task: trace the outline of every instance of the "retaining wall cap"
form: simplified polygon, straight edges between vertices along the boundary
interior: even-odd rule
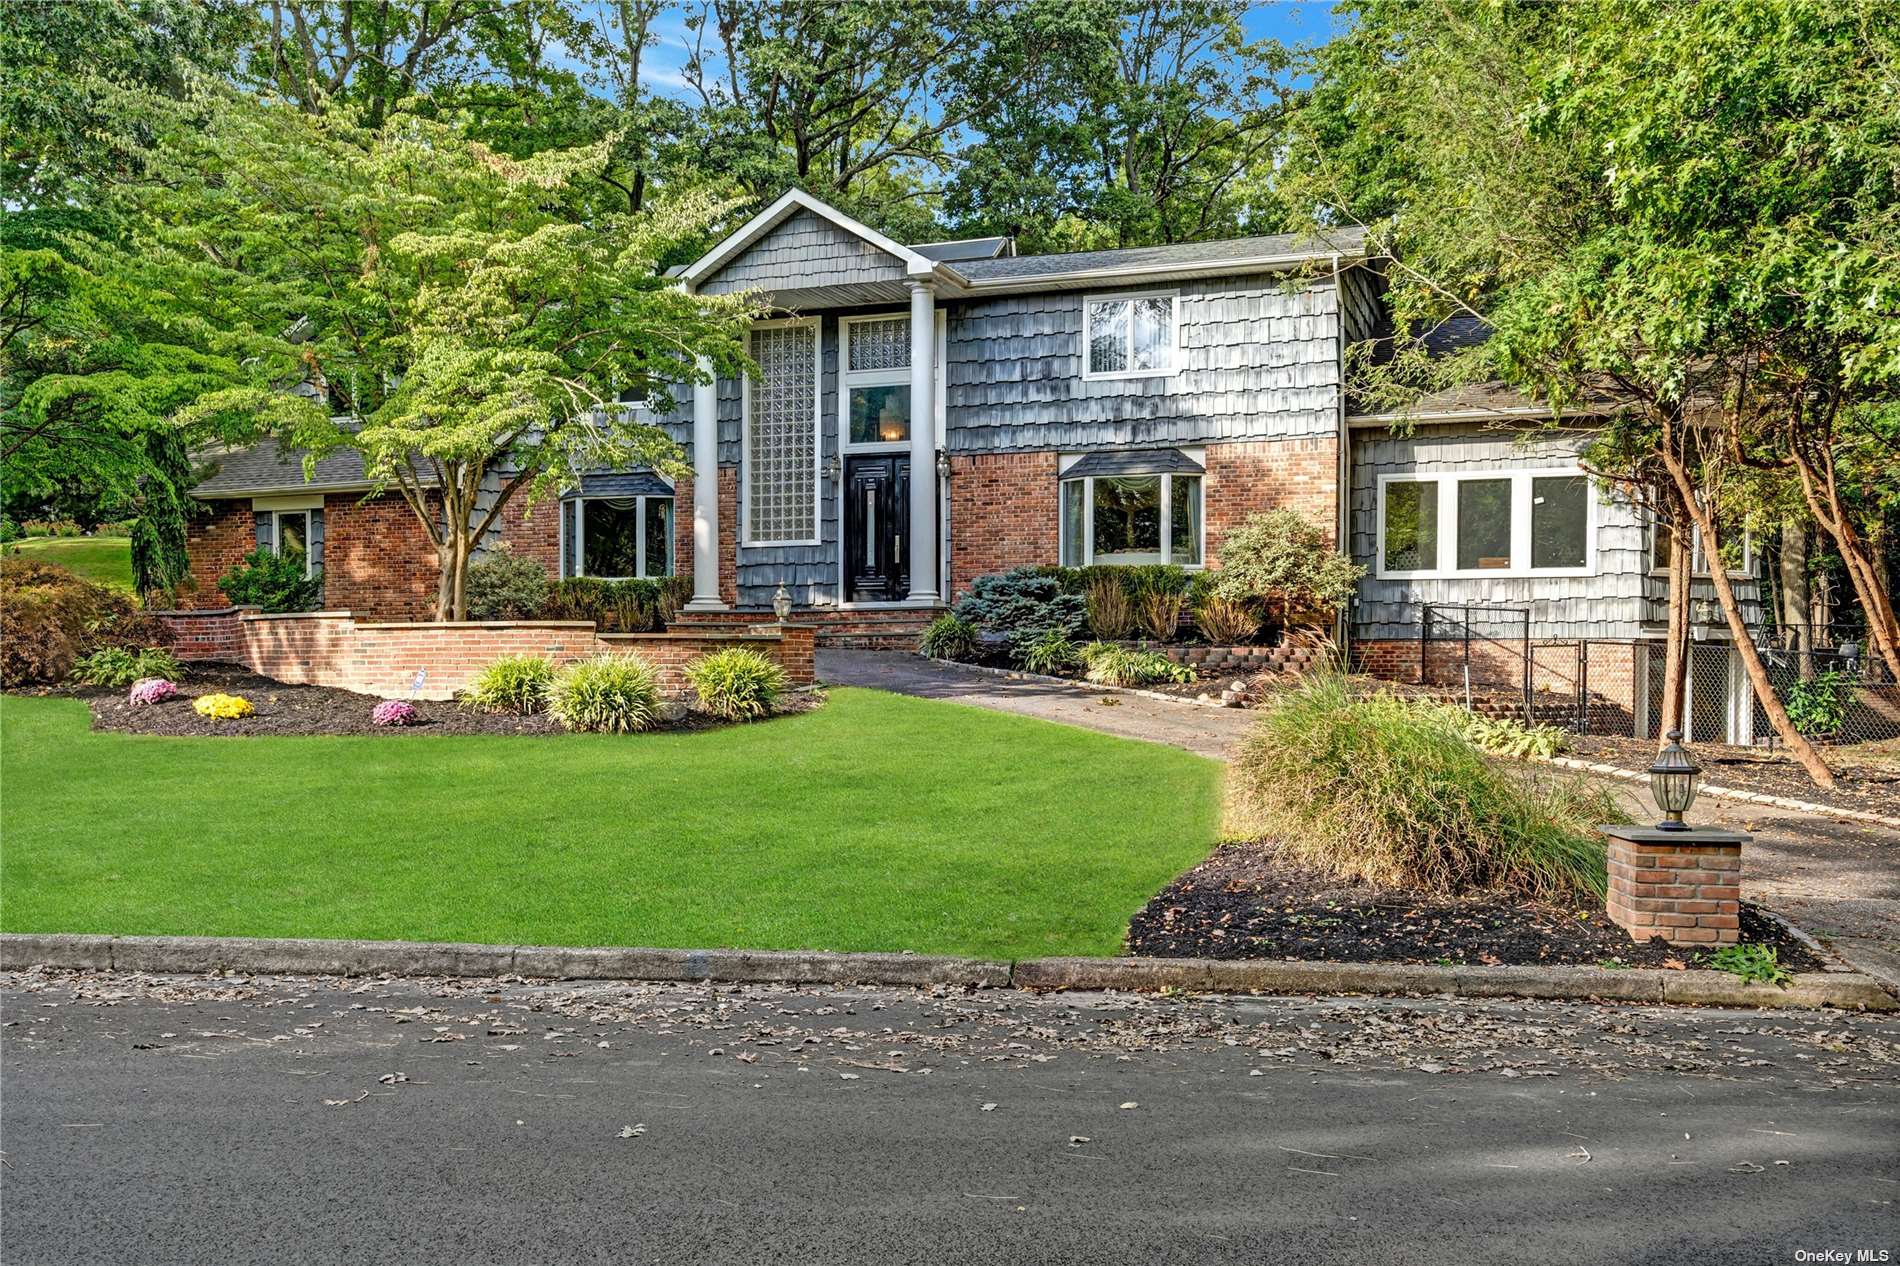
[[[596,622],[585,620],[525,620],[521,621],[398,621],[358,622],[359,629],[397,629],[404,630],[459,629],[502,630],[513,629],[564,628],[594,629]]]
[[[354,615],[348,610],[329,610],[308,612],[264,613],[255,608],[243,609],[242,619],[246,621],[313,620],[352,620]]]

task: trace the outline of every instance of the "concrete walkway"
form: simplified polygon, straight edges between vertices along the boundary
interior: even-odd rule
[[[1172,745],[1220,760],[1248,732],[1254,718],[1248,711],[1169,702],[1116,691],[1004,678],[972,669],[935,662],[901,651],[819,650],[816,661],[817,677],[827,684],[865,687],[1030,716],[1134,739]]]

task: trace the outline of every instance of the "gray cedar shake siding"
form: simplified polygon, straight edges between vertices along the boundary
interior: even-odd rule
[[[1566,576],[1419,578],[1378,578],[1377,529],[1380,478],[1397,475],[1499,472],[1574,467],[1590,433],[1571,429],[1505,428],[1476,423],[1419,427],[1408,437],[1380,428],[1356,428],[1352,437],[1350,513],[1352,557],[1368,571],[1359,583],[1352,615],[1354,640],[1417,639],[1424,603],[1461,603],[1531,609],[1534,638],[1635,639],[1666,621],[1666,580],[1649,575],[1649,529],[1642,511],[1619,493],[1592,492],[1596,527],[1593,575]],[[1759,610],[1758,584],[1738,579],[1735,587],[1751,619]],[[1712,596],[1712,586],[1699,581],[1696,596]],[[1474,618],[1476,631],[1491,627]]]
[[[697,287],[705,294],[731,294],[749,290],[771,291],[780,307],[806,309],[834,302],[862,301],[861,287],[875,286],[878,300],[906,301],[905,266],[897,258],[806,209],[786,218]],[[848,296],[832,293],[838,287],[852,287],[856,292]]]

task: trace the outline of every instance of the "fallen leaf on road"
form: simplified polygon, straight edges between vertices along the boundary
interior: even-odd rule
[[[1138,1102],[1134,1101],[1123,1102],[1119,1106],[1121,1110],[1130,1110],[1138,1108]]]
[[[619,1131],[618,1136],[622,1139],[643,1136],[647,1128],[643,1122],[635,1125],[625,1126]]]

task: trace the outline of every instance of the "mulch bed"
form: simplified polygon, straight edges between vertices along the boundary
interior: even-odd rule
[[[180,695],[157,705],[130,707],[123,689],[80,687],[69,692],[89,703],[95,730],[165,736],[189,736],[490,735],[560,736],[568,733],[544,715],[524,716],[487,714],[447,701],[411,700],[418,713],[417,723],[407,726],[377,726],[369,718],[379,698],[330,687],[285,684],[232,665],[192,664],[178,682]],[[190,701],[199,695],[223,692],[242,696],[256,708],[252,717],[230,720],[205,719],[196,713]],[[688,711],[683,719],[658,725],[652,733],[714,729],[733,724],[697,711]],[[817,704],[810,694],[788,696],[780,712],[804,711]]]
[[[1594,904],[1583,909],[1554,907],[1508,895],[1482,894],[1456,900],[1342,880],[1277,856],[1268,844],[1227,844],[1175,881],[1131,919],[1126,950],[1140,956],[1464,965],[1694,967],[1700,955],[1656,940],[1639,944]],[[1803,944],[1751,903],[1742,903],[1741,939],[1775,947],[1781,964],[1793,971],[1817,970],[1824,964]]]
[[[1860,763],[1851,748],[1822,750],[1837,778],[1837,786],[1832,791],[1816,786],[1797,762],[1783,753],[1718,744],[1696,743],[1692,749],[1693,758],[1704,768],[1704,782],[1749,792],[1803,800],[1830,807],[1853,809],[1900,816],[1900,769]],[[1655,760],[1656,748],[1653,741],[1603,736],[1572,736],[1564,754],[1641,772]]]

